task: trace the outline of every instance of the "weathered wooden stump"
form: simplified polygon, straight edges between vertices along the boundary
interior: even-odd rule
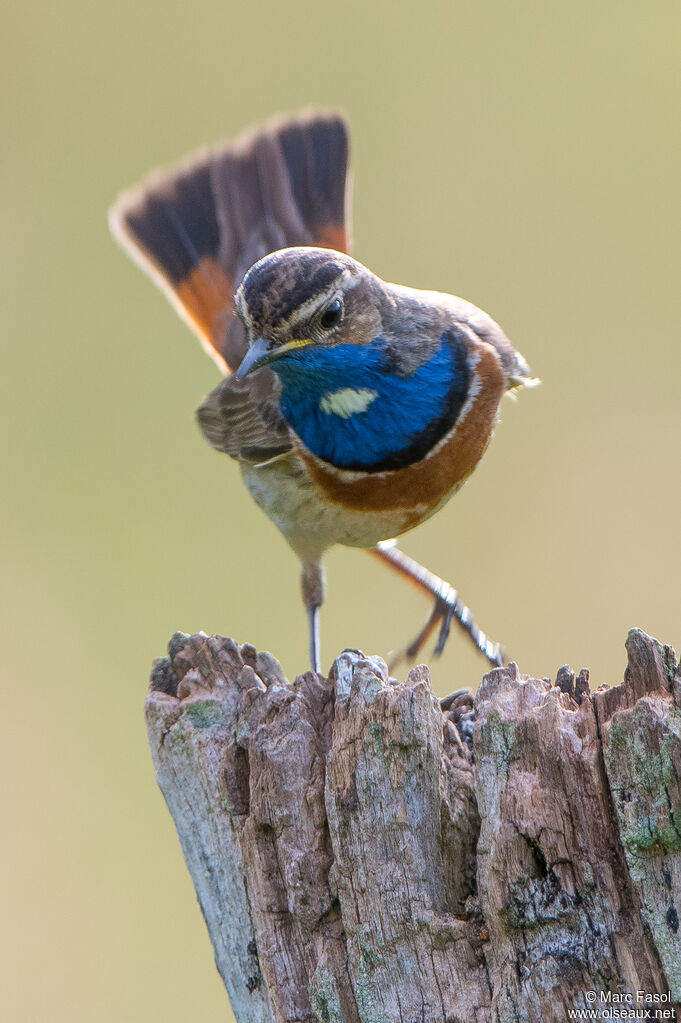
[[[499,1021],[562,1022],[570,1018],[603,1018],[616,1007],[651,1011],[647,1018],[674,1019],[681,1008],[681,675],[672,650],[634,629],[627,641],[629,663],[622,686],[589,693],[588,674],[561,669],[554,684],[520,675],[515,664],[486,673],[477,695],[463,692],[440,704],[431,691],[428,669],[418,666],[401,684],[390,678],[382,660],[347,650],[336,659],[329,680],[308,672],[289,685],[271,656],[220,637],[175,635],[167,657],[155,665],[147,708],[149,735],[159,783],[175,823],[238,1023],[289,1021],[388,1023]]]

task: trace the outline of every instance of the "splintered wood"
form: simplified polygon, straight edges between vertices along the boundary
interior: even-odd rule
[[[460,1023],[518,1021],[545,1023],[605,1018],[615,1005],[652,1013],[631,1018],[676,1019],[681,1009],[681,675],[672,650],[634,629],[627,640],[629,663],[622,686],[589,692],[588,673],[561,668],[554,684],[520,675],[515,664],[487,673],[476,695],[462,691],[441,702],[433,696],[426,667],[414,668],[402,684],[389,677],[384,661],[347,650],[336,659],[329,680],[308,672],[289,685],[273,657],[220,637],[176,635],[153,671],[146,716],[157,777],[175,823],[237,1023]]]

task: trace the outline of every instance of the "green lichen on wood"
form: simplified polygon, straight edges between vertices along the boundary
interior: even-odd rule
[[[516,737],[516,725],[503,720],[498,710],[492,710],[481,725],[480,737],[476,745],[483,755],[491,757],[494,761],[497,775],[503,779],[504,783],[508,781],[509,768]]]
[[[372,976],[376,968],[382,966],[384,962],[384,958],[378,949],[373,946],[368,939],[367,929],[364,925],[358,933],[360,955],[359,974],[354,985],[354,992],[358,1010],[362,1023],[392,1023],[377,1004],[376,991],[376,985]]]
[[[376,755],[387,772],[389,772],[390,766],[390,759],[386,756],[380,723],[374,722],[369,725],[368,731],[373,741],[373,744]]]
[[[651,718],[649,709],[637,707],[629,714],[615,717],[609,731],[607,745],[604,751],[607,771],[613,785],[620,828],[621,841],[628,855],[634,858],[645,854],[681,851],[681,802],[670,794],[677,791],[678,764],[681,760],[681,713],[675,710],[667,717],[655,748],[651,742]]]
[[[338,993],[337,982],[330,972],[320,966],[313,975],[308,984],[308,994],[311,1007],[319,1023],[344,1023],[344,1017]]]
[[[369,929],[366,924],[359,929],[358,937],[360,954],[362,962],[372,969],[383,965],[385,961],[382,953],[371,942],[369,938]]]
[[[377,1006],[372,983],[363,967],[360,967],[360,974],[354,987],[354,991],[359,1015],[362,1023],[391,1023],[388,1017]]]
[[[653,807],[650,814],[643,813],[625,821],[621,826],[621,840],[628,857],[635,858],[645,855],[681,852],[681,834],[679,830],[679,813],[669,813],[667,820],[663,825],[659,821],[659,813],[663,808],[659,805]],[[634,861],[629,863],[634,880],[639,880]]]
[[[213,727],[222,723],[224,714],[222,704],[218,701],[213,699],[190,701],[188,702],[185,709],[185,716],[194,728],[202,729],[207,729]]]

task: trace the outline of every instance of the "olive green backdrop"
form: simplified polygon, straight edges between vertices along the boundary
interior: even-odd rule
[[[13,1023],[140,1023],[230,1019],[200,915],[146,749],[142,707],[149,665],[175,629],[219,631],[273,650],[290,674],[306,668],[306,633],[294,557],[242,488],[236,466],[206,447],[193,423],[193,409],[217,380],[217,371],[162,297],[113,244],[106,229],[106,209],[119,190],[202,143],[231,135],[274,112],[315,103],[343,107],[353,128],[356,255],[386,279],[459,293],[492,312],[545,383],[505,406],[494,443],[469,485],[437,518],[406,539],[404,547],[457,586],[484,625],[528,673],[550,675],[564,662],[590,666],[595,684],[621,679],[626,631],[635,624],[672,643],[679,638],[679,399],[680,143],[679,7],[677,3],[425,3],[261,4],[62,1],[5,4],[0,37],[3,111],[0,264],[2,280],[2,600],[3,834],[0,1017]],[[382,654],[410,637],[428,611],[421,598],[361,552],[338,549],[328,556],[330,595],[323,619],[324,662],[347,644]],[[456,633],[433,675],[439,692],[478,682],[485,665]]]

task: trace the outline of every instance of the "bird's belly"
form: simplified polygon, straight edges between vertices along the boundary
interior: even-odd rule
[[[329,547],[335,544],[367,548],[376,545],[379,541],[398,535],[415,524],[413,515],[403,508],[365,510],[348,508],[330,500],[324,492],[312,479],[302,459],[292,454],[257,467],[242,463],[241,468],[245,484],[255,501],[279,529],[299,556],[316,559]]]

